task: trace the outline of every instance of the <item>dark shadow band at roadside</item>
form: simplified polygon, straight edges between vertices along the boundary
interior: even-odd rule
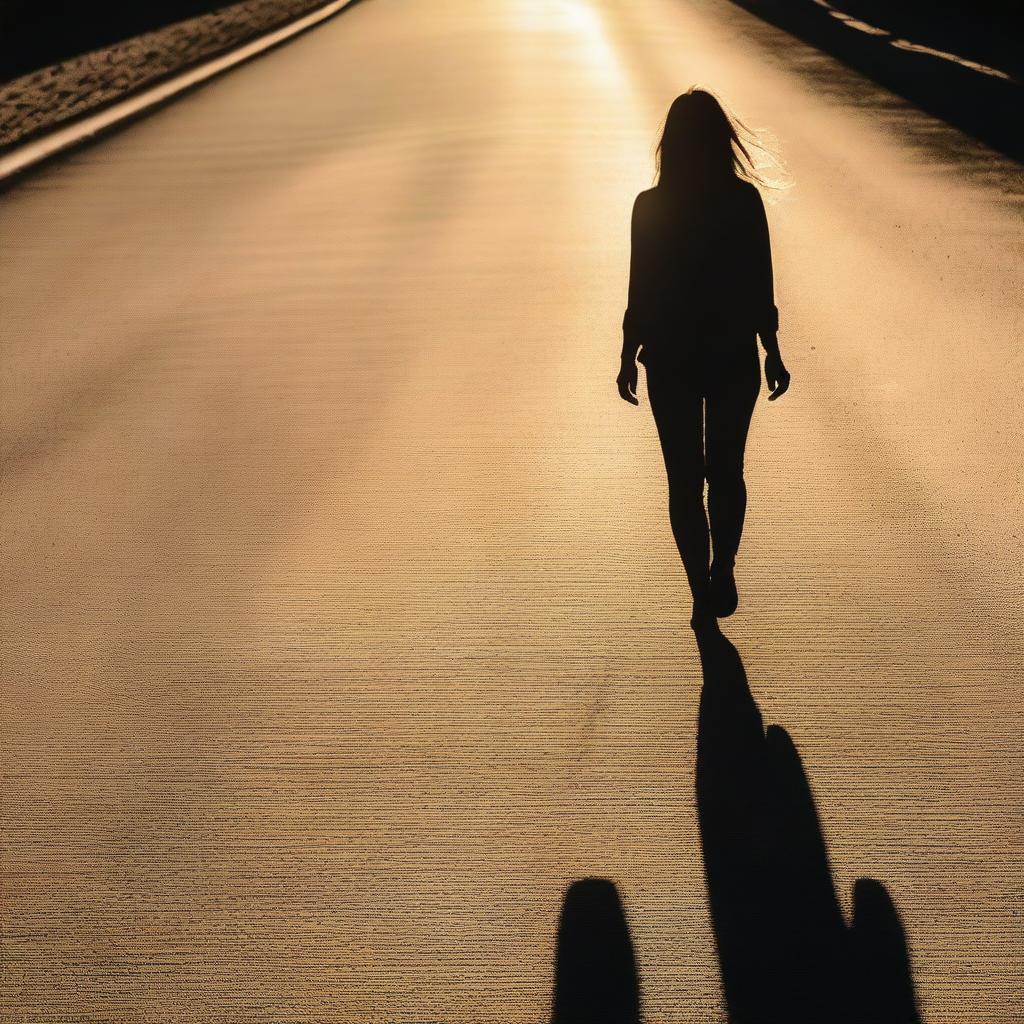
[[[1024,108],[1024,85],[1014,79],[973,69],[968,60],[957,62],[937,55],[935,46],[924,46],[919,39],[906,40],[880,27],[873,33],[853,27],[849,23],[861,24],[841,10],[843,0],[836,0],[835,5],[808,0],[733,0],[738,6],[823,51],[919,107],[1017,161],[1024,162],[1024,136],[1019,129]],[[981,21],[979,14],[964,14],[968,17]]]

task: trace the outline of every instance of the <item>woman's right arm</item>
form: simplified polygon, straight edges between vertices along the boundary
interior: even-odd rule
[[[643,245],[640,210],[642,193],[635,198],[632,209],[630,232],[630,250],[627,305],[622,321],[623,341],[621,356],[623,362],[633,361],[642,345],[638,320],[640,308],[640,291],[644,274]]]
[[[631,214],[629,270],[627,306],[622,321],[623,342],[621,351],[620,368],[616,381],[620,396],[631,404],[639,404],[635,394],[638,380],[636,357],[642,345],[638,315],[640,308],[640,291],[644,273],[643,244],[639,212],[642,197],[638,195],[634,201]]]

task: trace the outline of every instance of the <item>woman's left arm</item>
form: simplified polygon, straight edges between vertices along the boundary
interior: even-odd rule
[[[755,187],[756,206],[754,220],[755,276],[757,319],[757,332],[765,351],[765,377],[770,392],[768,400],[774,400],[786,392],[790,383],[790,375],[781,358],[777,334],[779,321],[778,310],[774,298],[774,278],[769,230],[763,199]]]

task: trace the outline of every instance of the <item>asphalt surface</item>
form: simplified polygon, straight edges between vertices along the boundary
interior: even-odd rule
[[[632,197],[652,183],[656,135],[671,98],[694,82],[715,88],[747,122],[774,131],[795,186],[768,204],[789,394],[756,410],[747,457],[750,504],[740,567],[741,610],[727,623],[765,722],[785,725],[804,761],[843,907],[857,877],[881,880],[903,919],[921,1014],[928,1022],[1013,1022],[1022,996],[1021,687],[1022,181],[1019,169],[723,0],[408,0],[372,0],[147,119],[24,180],[0,198],[0,306],[3,312],[4,871],[3,1016],[10,1021],[528,1022],[547,1019],[560,900],[572,880],[601,876],[617,883],[635,947],[647,1022],[724,1020],[694,801],[694,749],[701,678],[651,412],[615,395]]]

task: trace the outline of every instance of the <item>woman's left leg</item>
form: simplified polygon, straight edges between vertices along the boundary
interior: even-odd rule
[[[714,373],[707,393],[705,413],[705,456],[708,487],[708,507],[713,556],[712,583],[721,582],[735,595],[732,573],[741,538],[747,501],[747,492],[743,474],[745,448],[749,427],[761,382],[760,362],[755,342],[725,351],[723,361]],[[725,604],[733,604],[723,612],[728,615],[735,606],[735,596]]]

